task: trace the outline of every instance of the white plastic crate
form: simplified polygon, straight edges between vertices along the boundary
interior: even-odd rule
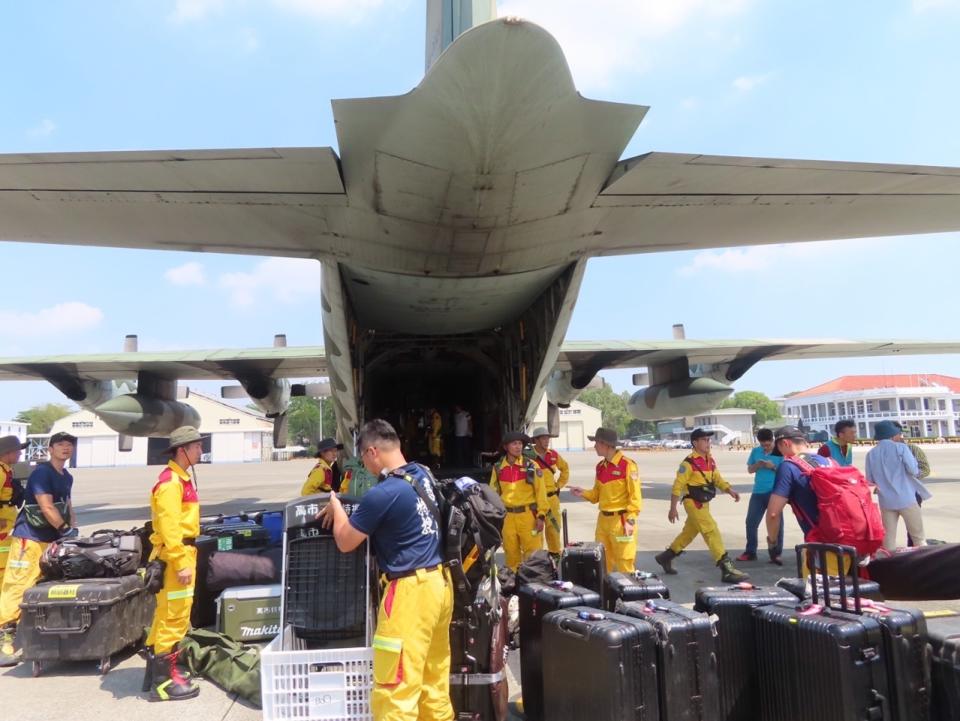
[[[261,684],[263,717],[264,721],[279,721],[289,719],[304,721],[372,721],[369,702],[373,684],[373,650],[369,647],[311,650],[305,648],[305,642],[296,638],[289,625],[261,652]]]

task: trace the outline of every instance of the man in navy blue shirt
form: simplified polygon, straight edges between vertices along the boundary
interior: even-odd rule
[[[352,515],[348,517],[335,493],[331,493],[329,503],[321,513],[324,527],[331,528],[339,551],[350,552],[370,538],[380,570],[383,588],[374,641],[374,689],[371,696],[371,709],[374,720],[410,718],[422,721],[450,721],[455,717],[449,695],[450,652],[449,633],[453,602],[452,584],[442,562],[439,521],[433,510],[437,507],[430,474],[425,467],[405,461],[397,434],[391,424],[379,419],[366,423],[360,431],[359,454],[366,470],[379,478],[378,484],[367,492]]]
[[[51,436],[49,443],[49,461],[36,466],[29,477],[24,495],[24,505],[18,514],[10,542],[7,568],[0,591],[0,666],[16,665],[19,661],[19,653],[14,646],[15,629],[20,616],[20,605],[24,592],[34,585],[40,577],[40,559],[48,544],[64,536],[76,535],[76,521],[71,500],[73,478],[65,466],[73,454],[76,438],[68,433],[59,432]]]

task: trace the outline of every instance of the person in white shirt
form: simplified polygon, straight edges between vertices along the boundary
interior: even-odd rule
[[[472,436],[473,432],[472,423],[472,415],[459,405],[456,405],[454,415],[454,430],[456,463],[460,466],[470,465],[471,461],[472,447]]]

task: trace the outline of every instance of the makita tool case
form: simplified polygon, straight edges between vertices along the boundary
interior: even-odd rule
[[[43,582],[25,591],[21,605],[22,615],[18,627],[18,639],[23,651],[23,660],[33,662],[34,676],[41,672],[45,662],[53,660],[68,661],[96,660],[100,662],[100,673],[108,673],[112,655],[125,648],[140,644],[151,623],[155,605],[155,596],[145,591],[139,574],[115,578],[82,579],[69,582]]]
[[[281,584],[232,587],[225,589],[217,600],[217,631],[242,642],[270,640],[279,633],[280,626]]]

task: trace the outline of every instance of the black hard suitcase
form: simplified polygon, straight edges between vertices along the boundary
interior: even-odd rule
[[[657,575],[648,572],[636,571],[632,573],[613,572],[607,575],[604,580],[604,590],[603,594],[604,608],[610,612],[614,612],[618,601],[643,601],[651,599],[670,599],[670,591],[664,583]]]
[[[548,612],[576,606],[600,608],[601,603],[600,594],[590,589],[574,586],[568,582],[557,582],[551,585],[536,583],[523,586],[518,590],[519,604],[519,622],[521,665],[521,684],[524,712],[529,721],[542,721],[544,717],[544,681],[542,639],[542,619]]]
[[[650,600],[643,602],[619,602],[617,613],[646,620],[657,629],[657,647],[659,698],[661,721],[719,721],[719,688],[717,674],[717,648],[714,621],[708,615],[693,611],[669,600]]]
[[[476,604],[456,613],[450,627],[451,662],[450,697],[457,719],[479,719],[485,721],[506,721],[509,713],[509,689],[506,674],[508,623],[508,601],[500,598],[496,609],[491,609],[485,604]]]
[[[560,579],[594,591],[603,599],[604,579],[606,572],[605,550],[602,544],[595,542],[579,542],[566,545],[562,552],[560,567]]]
[[[829,603],[846,607],[848,598],[845,583],[839,583],[839,601],[831,588],[828,594],[821,596],[815,583],[813,604],[776,604],[759,607],[754,611],[759,675],[761,721],[893,721],[885,656],[884,634],[879,619],[831,609]],[[826,568],[826,552],[855,555],[853,548],[805,543],[806,548],[820,555],[820,566]],[[856,578],[852,597],[857,598]]]
[[[550,721],[661,721],[657,683],[656,629],[648,621],[582,607],[549,612],[543,619],[543,641],[546,717]]]
[[[796,599],[791,592],[777,587],[757,587],[747,582],[731,586],[701,588],[696,591],[694,610],[717,616],[717,661],[720,692],[720,721],[756,721],[759,713],[758,672],[754,633],[753,610],[758,607],[775,603],[795,603]]]
[[[144,590],[142,579],[138,574],[124,577],[40,583],[25,591],[21,605],[22,613],[17,632],[24,660],[32,662],[33,676],[39,675],[48,661],[99,661],[99,673],[106,674],[110,669],[112,655],[124,649],[141,643],[151,623],[155,607],[155,596]]]
[[[960,718],[960,615],[954,613],[944,616],[929,612],[926,617],[927,627],[927,641],[931,653],[932,721],[955,721]]]
[[[261,548],[271,544],[271,535],[268,529],[252,520],[243,520],[239,517],[228,518],[218,517],[211,521],[202,519],[200,525],[201,535],[217,537],[217,551],[251,548]]]

